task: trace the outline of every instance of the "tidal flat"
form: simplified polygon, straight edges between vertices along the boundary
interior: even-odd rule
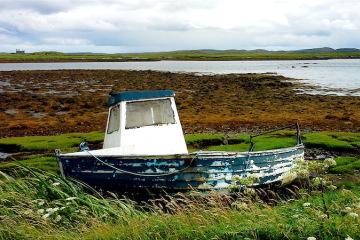
[[[297,80],[271,74],[231,74],[205,75],[193,73],[177,73],[154,71],[114,70],[67,70],[45,71],[36,71],[16,71],[0,72],[0,108],[0,138],[14,136],[47,135],[75,132],[103,131],[106,123],[108,94],[112,91],[159,89],[171,89],[176,91],[176,100],[183,127],[186,133],[212,133],[217,132],[228,133],[244,133],[255,132],[294,123],[298,121],[303,129],[308,131],[319,130],[359,132],[360,126],[360,98],[349,96],[319,95],[306,94],[307,90],[316,89]]]

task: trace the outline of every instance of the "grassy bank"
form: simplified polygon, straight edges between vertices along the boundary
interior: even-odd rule
[[[258,52],[236,51],[216,51],[194,50],[187,51],[158,52],[150,53],[117,54],[69,54],[57,52],[44,52],[25,54],[0,54],[0,62],[55,62],[78,61],[147,61],[170,60],[213,60],[222,61],[245,60],[299,60],[322,59],[327,59],[360,58],[360,52],[356,51],[352,52],[350,51],[342,52],[340,51],[334,52],[280,52],[262,51]]]
[[[77,133],[63,134],[51,136],[38,136],[18,137],[0,138],[0,149],[6,150],[6,149],[25,152],[30,151],[37,152],[52,151],[58,148],[64,150],[71,149],[78,146],[82,141],[86,141],[91,144],[97,144],[101,143],[104,137],[104,132],[92,132],[88,133]],[[249,145],[250,135],[246,134],[233,134],[227,135],[219,133],[215,134],[186,134],[185,138],[187,145],[195,150],[206,149],[243,151],[248,149]],[[303,133],[302,137],[304,144],[308,147],[316,147],[329,150],[352,151],[360,148],[360,133],[344,132],[333,132],[326,131],[320,132]],[[254,138],[256,150],[265,150],[292,146],[296,143],[295,138],[295,132],[282,130]],[[227,144],[223,143],[226,139]]]
[[[50,171],[57,171],[57,164],[54,157],[54,149],[60,149],[64,152],[78,151],[78,147],[81,142],[85,141],[89,143],[91,149],[101,148],[102,141],[104,136],[104,132],[93,132],[89,133],[76,133],[64,134],[53,136],[37,136],[4,138],[0,139],[0,151],[15,153],[14,157],[26,165]],[[190,151],[206,150],[223,151],[245,151],[249,150],[250,138],[248,134],[238,134],[228,135],[217,133],[219,134],[188,134],[184,137]],[[313,148],[322,149],[326,151],[334,151],[355,154],[360,152],[360,133],[338,132],[313,132],[303,134],[303,142],[307,148]],[[283,131],[285,130],[254,138],[255,146],[254,150],[266,150],[294,146],[296,142],[294,131]],[[0,169],[14,166],[13,162],[0,163]]]

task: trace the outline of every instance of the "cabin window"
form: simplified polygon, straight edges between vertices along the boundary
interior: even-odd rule
[[[109,120],[107,133],[109,134],[113,132],[118,131],[120,126],[120,110],[119,105],[117,105],[110,109],[110,115]]]
[[[128,102],[126,105],[126,129],[132,128],[136,128],[146,126],[167,124],[171,124],[175,123],[174,113],[172,108],[170,99],[163,99],[161,100],[155,100],[132,102]]]

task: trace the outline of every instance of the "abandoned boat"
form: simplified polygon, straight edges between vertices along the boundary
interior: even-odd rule
[[[170,90],[159,90],[157,91],[130,91],[114,94],[110,94],[108,119],[103,146],[101,150],[90,150],[85,143],[80,144],[81,151],[73,153],[61,153],[59,149],[56,152],[62,176],[77,179],[93,186],[109,188],[114,188],[120,190],[139,188],[174,190],[203,189],[226,189],[232,184],[234,178],[245,178],[256,175],[258,180],[255,184],[267,184],[281,180],[284,175],[292,169],[296,160],[304,158],[304,147],[301,141],[300,132],[297,124],[297,144],[293,147],[264,151],[253,151],[254,145],[251,138],[249,152],[201,151],[189,153],[186,144],[175,103],[175,93]]]

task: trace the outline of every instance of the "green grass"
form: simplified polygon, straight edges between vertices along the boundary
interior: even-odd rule
[[[185,135],[185,140],[188,146],[195,149],[201,149],[207,146],[212,145],[219,145],[223,143],[224,138],[224,134],[189,134]]]
[[[80,61],[85,59],[92,60],[99,60],[103,61],[110,60],[137,60],[141,59],[148,60],[220,60],[224,61],[229,60],[270,60],[309,59],[325,59],[348,58],[360,58],[360,52],[341,52],[319,53],[289,52],[251,52],[229,51],[211,51],[191,50],[189,51],[181,51],[161,52],[145,53],[123,54],[70,54],[54,52],[44,52],[24,54],[0,54],[0,60],[17,61],[57,61],[76,60]]]
[[[340,193],[329,193],[325,196],[327,201],[333,203],[329,206],[331,213],[331,218],[325,220],[320,217],[323,213],[322,204],[322,200],[319,196],[315,196],[288,204],[283,204],[276,207],[272,207],[261,205],[250,205],[250,209],[246,211],[240,211],[233,209],[226,209],[222,208],[206,210],[201,209],[193,212],[186,212],[168,216],[150,216],[143,221],[132,223],[128,226],[117,225],[103,226],[97,228],[86,235],[87,238],[106,239],[126,238],[149,239],[243,239],[247,238],[252,239],[305,239],[311,236],[321,239],[344,239],[348,235],[353,236],[355,239],[360,234],[358,226],[359,220],[349,219],[346,214],[341,214],[341,209],[337,209],[338,206],[351,206],[353,202],[359,194],[358,192],[352,196]],[[312,206],[306,209],[301,205],[305,202],[309,202]]]
[[[329,135],[341,141],[349,142],[353,147],[360,149],[360,134],[358,133],[349,133],[339,132],[335,132],[333,133],[329,133]]]
[[[36,155],[30,155],[23,157],[16,161],[12,161],[6,162],[0,164],[0,171],[5,171],[16,167],[20,164],[28,167],[40,169],[48,172],[55,173],[59,172],[58,164],[55,156],[51,156],[38,154]]]
[[[350,173],[354,171],[355,170],[360,170],[360,157],[339,157],[335,159],[337,164],[334,167],[330,168],[330,172],[333,173]]]
[[[295,137],[288,137],[280,134],[269,134],[271,135],[260,136],[253,139],[254,144],[255,142],[254,149],[256,151],[267,150],[281,148],[294,146],[296,143]],[[250,140],[249,135],[236,135],[229,138],[229,142],[241,142],[237,144],[232,144],[216,146],[212,146],[208,148],[208,150],[221,151],[249,151],[249,146]]]
[[[304,140],[305,144],[309,147],[316,147],[325,149],[330,150],[340,150],[344,151],[348,150],[352,150],[356,148],[359,148],[360,140],[360,133],[356,133],[334,132],[316,132],[314,133],[309,133],[304,135]]]
[[[90,133],[76,133],[64,134],[53,136],[40,136],[20,137],[4,138],[0,139],[0,149],[6,150],[10,150],[10,152],[27,152],[27,155],[14,158],[22,164],[29,167],[34,167],[43,170],[55,173],[58,172],[58,165],[54,153],[54,149],[60,149],[63,151],[77,151],[80,143],[86,141],[89,143],[102,143],[104,135],[102,132],[92,132]],[[11,169],[19,163],[12,161],[0,163],[0,170]]]
[[[105,199],[98,194],[88,189],[92,194],[85,193],[81,184],[67,180],[65,180],[57,175],[21,167],[16,169],[9,175],[0,172],[0,239],[41,239],[39,238],[54,239],[50,236],[57,232],[59,235],[55,238],[61,238],[62,232],[67,235],[76,237],[78,232],[95,223],[110,223],[115,221],[120,223],[124,222],[124,217],[134,215],[137,211],[133,208],[131,204],[121,200],[113,199]]]
[[[17,137],[4,138],[0,139],[0,149],[14,149],[18,151],[41,152],[47,151],[48,152],[58,148],[64,150],[77,147],[81,141],[85,141],[92,143],[102,143],[104,135],[102,132],[91,132],[89,133],[77,133],[63,134],[55,136],[39,136]],[[360,133],[342,132],[315,132],[311,133],[304,133],[303,138],[304,144],[308,147],[314,147],[332,150],[348,151],[359,149],[360,143]],[[224,145],[224,134],[186,134],[185,139],[189,147],[196,149],[222,150],[229,151],[244,151],[248,150],[249,144],[249,135],[243,134],[230,135],[228,138],[228,145]],[[295,144],[295,133],[290,131],[280,131],[278,132],[254,138],[255,146],[255,150],[266,150],[276,148],[288,147]]]
[[[202,197],[194,195],[179,195],[178,198],[169,196],[162,199],[167,208],[173,210],[172,214],[165,213],[153,205],[146,211],[130,202],[122,200],[113,195],[105,199],[95,192],[86,193],[81,185],[61,178],[56,175],[29,169],[19,168],[11,176],[0,173],[0,239],[246,239],[305,239],[309,237],[315,237],[319,239],[345,239],[348,235],[355,239],[360,236],[360,217],[352,217],[351,213],[360,215],[360,190],[352,190],[340,189],[333,191],[326,191],[323,198],[320,192],[314,188],[310,196],[305,188],[298,190],[299,199],[289,201],[285,199],[272,206],[246,195],[236,199],[232,199],[218,193],[210,193]],[[304,207],[303,203],[309,203],[310,207]],[[326,211],[323,204],[324,200],[328,211]],[[324,217],[325,213],[329,214],[330,218]]]
[[[7,149],[15,148],[19,151],[52,151],[56,149],[67,149],[77,147],[82,141],[86,141],[90,143],[95,143],[103,141],[104,133],[100,132],[92,132],[90,133],[76,133],[64,134],[52,136],[40,136],[18,137],[4,138],[0,139],[0,148]]]
[[[306,147],[313,148],[321,148],[326,150],[343,151],[359,151],[360,147],[360,133],[344,132],[315,132],[303,134],[303,141]],[[267,150],[286,147],[290,147],[296,145],[295,133],[291,131],[281,131],[254,138],[253,142],[255,143],[255,150]],[[207,150],[226,151],[247,151],[249,148],[249,135],[244,134],[240,135],[233,135],[228,139],[229,145],[220,144],[208,146]],[[206,138],[208,142],[210,137],[208,134]],[[215,139],[217,139],[221,136],[216,135]],[[201,138],[196,140],[201,143]],[[230,144],[234,142],[237,144]],[[220,139],[218,143],[221,143]]]
[[[92,143],[101,143],[104,136],[102,132],[93,132],[89,133],[77,133],[65,134],[54,136],[40,136],[18,137],[6,138],[0,139],[0,149],[24,152],[28,152],[29,156],[21,157],[15,157],[25,165],[53,172],[57,172],[57,164],[52,154],[54,150],[58,148],[65,152],[77,151],[80,142],[85,141]],[[228,144],[224,144],[224,134],[187,134],[185,138],[190,152],[201,150],[224,151],[249,151],[249,135],[243,134],[237,134],[227,137]],[[303,138],[306,147],[313,147],[322,148],[327,150],[354,151],[359,151],[360,139],[360,133],[332,132],[315,132],[304,134]],[[257,151],[288,147],[294,146],[296,143],[293,131],[280,131],[271,134],[254,138],[255,145],[254,150]],[[342,166],[340,163],[334,171],[343,171],[354,166],[358,166],[358,162],[351,165]],[[13,167],[14,163],[6,162],[0,164],[0,169],[7,169]]]

